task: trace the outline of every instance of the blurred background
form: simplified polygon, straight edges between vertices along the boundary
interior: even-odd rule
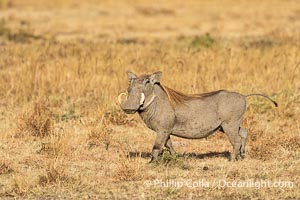
[[[277,34],[283,34],[288,36],[295,35],[299,35],[300,8],[298,0],[289,0],[285,1],[277,0],[263,1],[255,0],[251,1],[233,0],[229,0],[221,1],[217,0],[207,1],[202,0],[198,1],[194,0],[182,1],[177,0],[171,1],[163,1],[129,0],[125,1],[107,0],[89,0],[85,1],[69,0],[55,0],[51,1],[43,0],[36,1],[32,0],[0,0],[0,17],[3,23],[14,31],[21,29],[37,36],[45,38],[53,38],[59,40],[83,39],[84,40],[113,40],[122,39],[128,42],[138,39],[145,40],[164,38],[173,38],[199,35],[209,33],[215,36],[229,38],[263,36]]]

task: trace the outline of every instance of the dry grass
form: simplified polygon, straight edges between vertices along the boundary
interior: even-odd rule
[[[0,157],[0,198],[55,199],[142,199],[220,199],[300,199],[299,181],[300,149],[300,33],[300,9],[297,1],[257,1],[238,1],[228,0],[223,4],[218,1],[159,1],[131,0],[122,2],[113,0],[104,1],[44,0],[0,0]],[[162,71],[164,85],[186,93],[198,93],[221,89],[236,91],[244,94],[253,93],[265,93],[278,101],[280,107],[276,108],[269,102],[257,97],[249,97],[246,115],[242,125],[249,130],[246,159],[235,163],[228,162],[232,147],[224,134],[218,133],[205,140],[187,140],[173,137],[172,141],[178,154],[173,156],[166,151],[157,163],[149,164],[151,149],[156,135],[144,126],[138,116],[130,116],[123,113],[117,104],[117,95],[127,89],[126,70],[140,74]],[[280,181],[290,181],[295,184],[293,188],[264,187],[258,188],[238,188],[213,186],[196,188],[152,185],[158,181],[191,181],[203,180],[212,183],[222,180],[231,181]]]
[[[104,115],[98,126],[96,126],[92,127],[88,136],[88,144],[91,146],[98,146],[101,144],[103,144],[104,145],[106,150],[108,150],[110,143],[111,139],[112,129],[110,128],[106,118],[103,118],[106,116]]]
[[[251,131],[251,135],[248,141],[250,141],[248,143],[250,147],[248,154],[251,158],[255,159],[266,160],[272,160],[275,153],[276,154],[282,154],[283,149],[284,150],[288,152],[287,158],[288,157],[292,157],[294,153],[298,151],[300,147],[300,135],[294,134],[284,134],[284,133],[276,135],[272,135],[272,133],[265,133],[265,132],[261,130],[257,130],[252,132]]]
[[[57,157],[66,156],[70,154],[69,143],[69,137],[61,134],[57,134],[55,135],[49,136],[49,137],[41,141],[40,146],[40,147],[37,151],[37,153],[44,154],[45,154],[51,157]]]
[[[124,150],[125,149],[121,146],[123,145],[119,145],[120,150],[119,155],[119,159],[117,167],[114,175],[116,180],[119,181],[139,181],[143,180],[143,168],[144,164],[141,160],[141,158],[132,158],[129,156],[129,152]]]
[[[3,175],[11,173],[14,171],[12,167],[11,168],[11,163],[9,161],[1,159],[0,164],[0,175]]]
[[[58,184],[62,184],[65,182],[69,182],[70,180],[70,178],[66,175],[65,168],[61,163],[63,161],[55,159],[53,160],[51,160],[47,166],[43,175],[40,175],[39,180],[39,184],[43,186],[47,185]]]
[[[16,123],[17,127],[16,137],[20,137],[27,134],[38,137],[44,137],[49,135],[54,132],[53,131],[53,125],[52,114],[45,102],[42,101],[40,102],[35,103],[34,107],[31,111],[27,111],[19,116]]]

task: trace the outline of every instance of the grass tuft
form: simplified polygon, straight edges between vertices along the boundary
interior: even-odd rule
[[[190,166],[186,165],[184,162],[184,161],[183,157],[177,154],[171,154],[166,150],[164,150],[162,154],[154,161],[154,164],[157,166],[161,165],[171,167],[177,167],[186,170],[190,169]]]
[[[195,38],[191,41],[190,46],[190,47],[198,49],[201,48],[208,48],[212,46],[215,42],[215,39],[208,33],[205,34],[200,36],[193,37]]]
[[[38,137],[44,137],[49,135],[53,133],[54,123],[52,117],[52,113],[50,109],[49,110],[48,105],[46,101],[39,101],[34,104],[34,108],[33,109],[22,114],[17,118],[17,122],[16,124],[17,126],[16,137],[19,137],[25,135],[30,135]]]
[[[69,152],[69,138],[65,136],[62,134],[53,134],[49,136],[42,141],[41,142],[40,147],[37,152],[38,153],[47,155],[55,158],[64,156],[68,154]]]
[[[22,174],[19,173],[13,176],[13,185],[11,189],[11,191],[6,192],[6,196],[14,197],[19,196],[25,197],[28,193],[31,187],[31,184],[28,183],[26,179],[27,177]]]
[[[141,158],[132,158],[128,156],[128,151],[126,151],[125,146],[122,145],[124,144],[119,144],[120,150],[119,155],[119,159],[118,163],[114,176],[116,180],[121,181],[136,181],[143,180],[143,171],[142,166],[143,168],[143,164],[140,159]]]
[[[43,186],[50,185],[58,184],[62,184],[66,183],[71,180],[66,173],[66,171],[60,160],[56,159],[55,159],[50,162],[49,163],[46,168],[44,174],[39,177],[39,184]]]
[[[0,175],[10,174],[10,173],[14,172],[14,170],[11,165],[11,163],[6,160],[2,159],[1,158],[0,165]]]
[[[12,31],[11,29],[7,27],[5,21],[3,20],[1,21],[0,22],[0,36],[1,36],[6,39],[13,42],[20,43],[27,43],[31,41],[32,40],[39,40],[43,39],[43,37],[35,35],[27,31],[21,29],[16,32]],[[1,6],[1,0],[0,2],[0,8]]]
[[[274,133],[264,131],[260,130],[251,130],[250,136],[248,140],[249,150],[247,153],[252,159],[267,160],[271,160],[275,158],[273,157],[280,157],[281,152],[280,151],[281,147],[282,148],[288,151],[293,152],[298,151],[300,148],[300,136],[298,135],[288,135],[281,133],[283,134],[274,135]]]
[[[103,117],[101,121],[98,126],[92,127],[89,132],[87,141],[90,147],[94,146],[98,146],[102,144],[104,145],[107,151],[111,142],[111,136],[112,130],[109,125],[108,119],[107,119]]]
[[[114,107],[110,108],[112,109],[106,111],[104,117],[104,118],[112,124],[115,125],[132,125],[134,121],[131,117],[125,114],[121,109]]]

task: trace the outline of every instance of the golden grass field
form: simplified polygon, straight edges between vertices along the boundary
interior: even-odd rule
[[[0,198],[37,199],[300,199],[300,12],[300,3],[296,0],[235,1],[229,0],[145,1],[89,0],[85,1],[67,0],[0,0]],[[227,161],[232,148],[225,134],[219,133],[202,140],[189,140],[172,137],[174,147],[178,154],[174,156],[165,153],[156,164],[149,164],[150,154],[155,137],[155,133],[146,128],[137,115],[125,115],[117,103],[117,95],[127,89],[127,69],[139,74],[163,71],[162,84],[186,93],[198,93],[224,89],[243,93],[264,93],[275,99],[280,106],[276,108],[264,99],[256,97],[248,98],[248,105],[243,124],[249,131],[246,157],[243,161],[233,162]],[[238,182],[266,182],[277,183],[287,181],[293,185],[238,187],[222,186],[225,181],[229,183]]]

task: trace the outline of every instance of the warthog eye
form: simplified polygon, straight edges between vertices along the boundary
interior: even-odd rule
[[[149,84],[150,82],[150,80],[148,79],[145,80],[145,85]]]

